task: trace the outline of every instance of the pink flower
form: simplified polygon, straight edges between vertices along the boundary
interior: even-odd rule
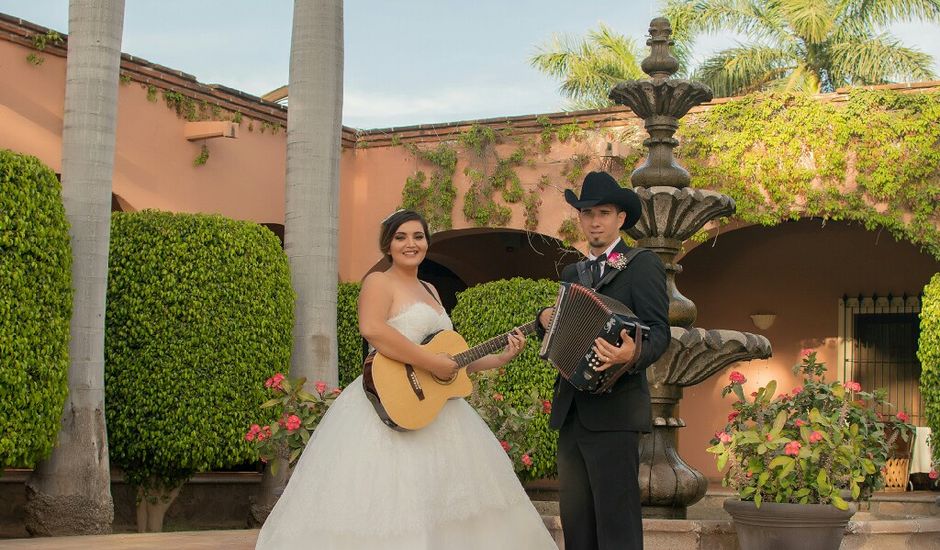
[[[493,394],[493,397],[494,401],[498,401],[501,402],[504,400],[504,396],[501,393],[497,392]]]
[[[730,373],[729,378],[730,381],[735,384],[742,384],[746,382],[746,379],[743,374],[738,371],[734,371]]]
[[[810,348],[803,348],[805,349],[801,349],[800,354],[801,357],[807,357],[816,351]]]
[[[542,400],[542,412],[545,414],[550,414],[552,409],[552,405],[551,401],[546,400]]]
[[[766,440],[768,441],[772,441],[773,437],[771,433],[769,433],[765,435]]]
[[[281,382],[286,378],[282,373],[277,373],[265,381],[265,388],[273,388],[281,391]]]
[[[338,395],[340,394],[342,390],[341,389],[337,387],[332,390],[332,392],[334,395]]]
[[[928,475],[929,478],[933,480],[937,480],[940,475],[935,469],[931,469],[931,470]]]
[[[795,422],[796,427],[801,427],[808,424],[807,422],[801,419],[796,419]]]
[[[726,432],[720,432],[718,435],[718,439],[723,443],[728,443],[732,441],[732,436]]]
[[[824,435],[817,431],[813,431],[810,435],[809,438],[809,442],[812,443],[816,443],[822,440]]]
[[[252,441],[258,436],[261,431],[261,427],[257,424],[251,425],[249,431],[245,435],[245,439],[248,441]]]
[[[746,477],[750,479],[753,475],[753,472],[749,471],[746,473]]]
[[[739,414],[739,411],[733,411],[728,414],[728,421],[729,423],[733,421]]]
[[[244,437],[246,441],[253,441],[255,438],[255,433],[251,432],[247,432]]]
[[[499,442],[504,450],[504,451],[509,452],[511,447],[509,443],[507,441],[503,440]]]
[[[315,388],[318,393],[322,395],[326,390],[327,389],[327,385],[325,382],[321,381],[317,381],[315,385]]]
[[[860,383],[853,381],[849,381],[844,384],[845,389],[849,390],[850,391],[861,391],[861,387]]]
[[[301,419],[296,415],[291,415],[286,418],[285,426],[288,431],[293,431],[297,429],[301,426]]]
[[[902,422],[906,422],[905,423],[909,422],[910,418],[905,412],[902,411],[897,413],[896,418]]]
[[[521,458],[522,463],[528,468],[529,466],[530,468],[533,463],[533,462],[531,458],[528,454],[523,454]]]
[[[267,438],[266,434],[263,432],[261,432],[257,434],[257,440],[260,442]]]
[[[803,387],[801,386],[796,386],[798,387],[794,387],[791,393],[795,396],[802,392],[803,391]]]
[[[613,263],[617,262],[621,255],[620,253],[616,252],[612,252],[607,258],[607,262]]]
[[[796,441],[792,441],[785,445],[784,451],[786,455],[792,456],[796,456],[800,453],[801,444]]]

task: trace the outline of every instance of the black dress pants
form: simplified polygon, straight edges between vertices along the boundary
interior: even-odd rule
[[[560,488],[560,511],[566,550],[643,550],[642,515],[638,481],[639,463],[638,445],[640,433],[630,431],[589,431],[579,422],[577,409],[573,405],[559,433],[558,448],[558,469]]]

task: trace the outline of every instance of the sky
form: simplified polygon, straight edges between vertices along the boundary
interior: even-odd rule
[[[344,4],[344,125],[365,129],[555,112],[565,109],[566,101],[557,91],[558,83],[530,66],[528,59],[556,33],[579,37],[602,22],[643,44],[650,19],[657,14],[659,0],[460,0],[346,0]],[[288,83],[292,0],[126,0],[122,52],[191,74],[204,83],[218,83],[259,96]],[[68,0],[0,0],[0,12],[66,33],[68,26]],[[928,52],[935,57],[934,71],[940,75],[940,24],[904,23],[888,29],[905,44]],[[701,37],[695,45],[696,59],[704,59],[709,53],[734,45],[737,38],[726,34]]]

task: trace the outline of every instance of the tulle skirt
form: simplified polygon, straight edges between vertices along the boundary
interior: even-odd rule
[[[261,530],[256,550],[318,549],[440,549],[493,550],[556,549],[555,544],[513,472],[511,462],[495,437],[475,411],[463,399],[450,400],[432,424],[415,432],[397,432],[382,424],[357,379],[338,397],[320,423],[297,464],[286,489]]]

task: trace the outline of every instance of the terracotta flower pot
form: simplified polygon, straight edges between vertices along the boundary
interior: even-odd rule
[[[732,516],[741,550],[839,550],[847,523],[857,510],[851,503],[845,512],[830,505],[808,504],[796,504],[764,502],[758,510],[753,501],[743,501],[736,499],[727,499],[722,506]]]

